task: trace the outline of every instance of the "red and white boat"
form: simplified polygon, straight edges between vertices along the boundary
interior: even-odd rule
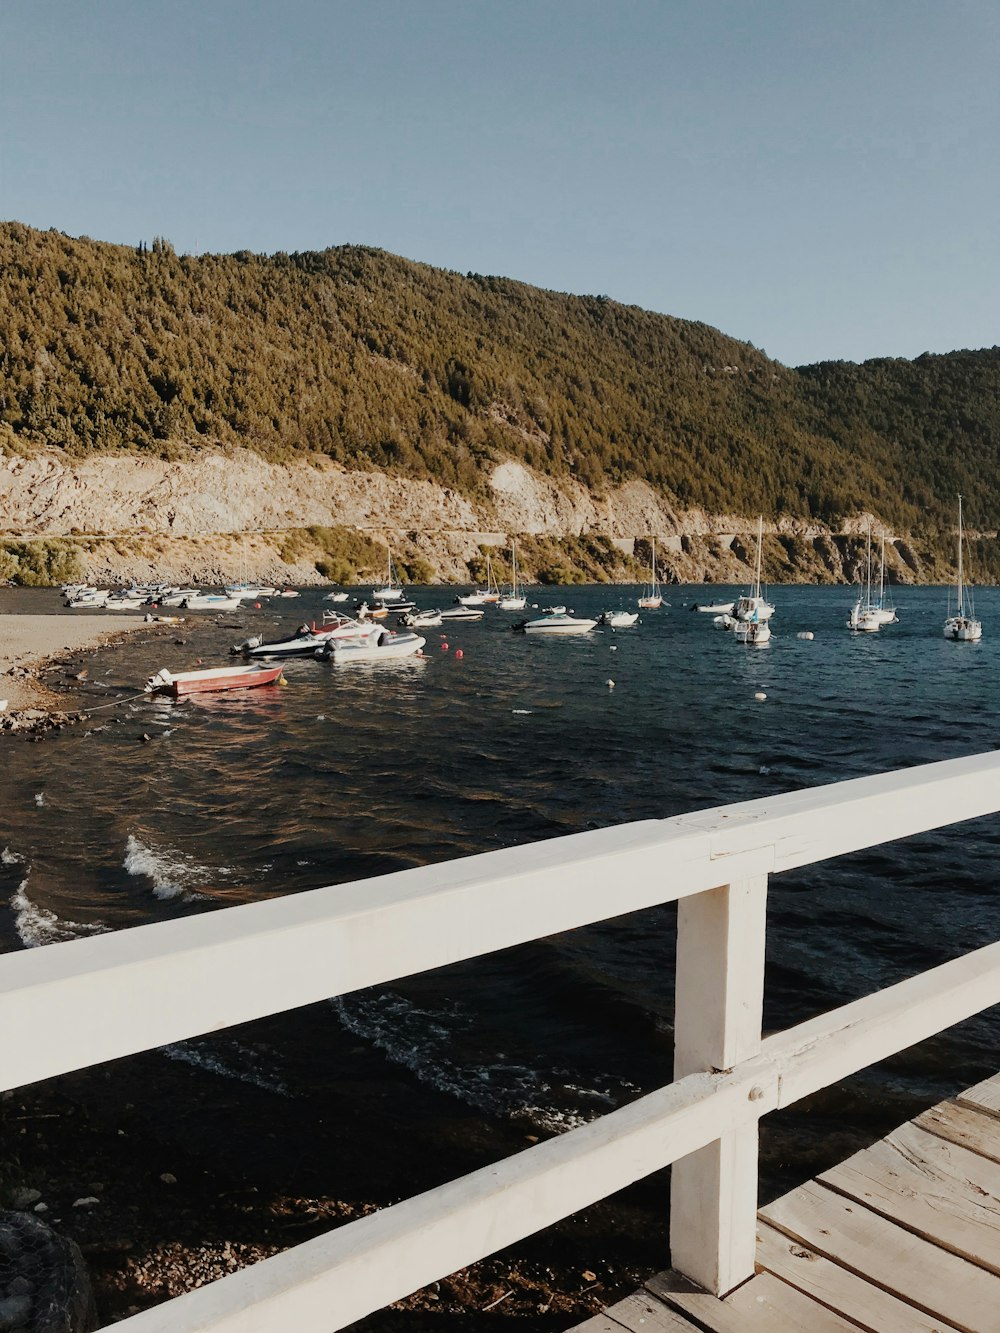
[[[177,673],[171,673],[164,668],[146,681],[145,692],[172,694],[175,698],[194,693],[211,692],[248,688],[283,682],[281,666],[242,665],[237,667],[213,668]]]

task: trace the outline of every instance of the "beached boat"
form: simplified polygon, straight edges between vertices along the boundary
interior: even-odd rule
[[[268,667],[252,665],[244,665],[236,667],[214,668],[177,673],[163,669],[148,679],[144,688],[147,693],[167,693],[177,697],[195,693],[215,692],[256,687],[283,682],[282,666]]]
[[[738,622],[760,623],[769,620],[775,611],[775,607],[766,600],[762,594],[761,587],[762,545],[762,515],[758,521],[757,544],[753,583],[750,591],[740,596],[735,603],[731,615]]]
[[[594,629],[597,623],[597,619],[579,618],[567,615],[551,615],[528,621],[521,622],[511,627],[516,631],[534,634],[567,635],[584,634]]]
[[[615,628],[630,627],[636,624],[639,618],[638,612],[614,611],[606,611],[599,617],[598,624]]]
[[[657,575],[655,537],[651,537],[651,580],[643,595],[638,598],[638,606],[642,609],[659,609],[663,604],[663,599]]]
[[[315,650],[316,657],[338,664],[388,660],[412,656],[420,652],[426,642],[425,638],[412,633],[393,633],[381,627],[373,638],[363,642],[358,640],[348,641],[329,640]]]
[[[983,628],[981,622],[975,617],[971,589],[966,587],[964,581],[963,545],[962,498],[959,494],[958,549],[958,562],[956,592],[956,612],[946,619],[943,632],[946,639],[964,642],[978,642],[982,637]]]

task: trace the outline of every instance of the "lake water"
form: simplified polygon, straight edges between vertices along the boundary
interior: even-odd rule
[[[947,644],[940,633],[948,598],[944,589],[898,589],[901,623],[869,637],[848,634],[849,588],[775,588],[774,638],[766,647],[745,649],[688,608],[694,600],[721,600],[724,589],[671,588],[671,608],[645,614],[636,628],[558,641],[512,634],[513,615],[490,611],[482,622],[426,631],[428,658],[351,668],[289,661],[287,687],[181,702],[133,698],[37,745],[6,738],[0,784],[0,943],[9,950],[170,918],[621,822],[652,818],[987,750],[999,745],[1000,591],[984,590],[977,601],[987,637],[978,645]],[[326,1094],[351,1078],[350,1052],[364,1055],[367,1095],[384,1073],[386,1124],[406,1132],[409,1094],[430,1089],[472,1142],[480,1124],[508,1123],[539,1134],[576,1124],[670,1079],[674,931],[672,910],[661,908],[343,999],[301,1016],[302,1044],[224,1033],[169,1052],[236,1092],[241,1084],[288,1099]],[[779,1029],[998,938],[1000,821],[992,818],[771,880],[765,1026]],[[996,1069],[1000,1025],[987,1015],[818,1099],[810,1114],[786,1113],[765,1136],[764,1193],[805,1175],[820,1140],[862,1123],[885,1130],[917,1109]],[[319,591],[178,630],[185,644],[145,635],[91,661],[84,703],[94,708],[136,691],[154,670],[221,661],[230,644],[258,631],[277,639],[323,610]],[[533,603],[564,601],[581,615],[635,602],[636,589],[532,589]],[[54,592],[5,592],[0,610],[57,610]],[[416,596],[422,606],[447,604],[454,591],[423,589]]]

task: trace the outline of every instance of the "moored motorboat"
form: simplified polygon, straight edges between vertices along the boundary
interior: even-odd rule
[[[693,611],[718,615],[731,615],[734,609],[735,603],[732,601],[723,603],[707,604],[694,604],[691,608]]]
[[[333,591],[325,595],[325,600],[335,603],[343,603],[349,600],[350,594],[342,591]]]
[[[737,641],[746,645],[763,645],[770,641],[771,634],[769,623],[765,621],[738,621],[732,631]]]
[[[442,612],[436,608],[420,611],[408,611],[398,616],[397,624],[408,627],[434,627],[442,624]]]
[[[144,691],[151,693],[168,693],[178,697],[195,693],[214,692],[255,687],[276,683],[283,683],[282,666],[268,667],[252,665],[243,665],[238,667],[214,668],[177,673],[163,669],[147,680]]]
[[[567,615],[551,615],[528,621],[520,622],[512,627],[516,631],[534,634],[564,635],[583,634],[593,630],[597,624],[596,619],[574,617]]]
[[[440,611],[441,621],[477,621],[483,619],[485,613],[482,609],[469,605],[461,605]]]
[[[615,628],[631,627],[635,625],[639,619],[638,612],[614,611],[605,611],[598,619],[599,624]]]
[[[241,605],[241,599],[237,597],[227,597],[222,594],[202,594],[183,598],[177,604],[181,609],[225,611],[238,609]],[[172,599],[162,603],[166,605],[173,605]]]
[[[367,641],[353,640],[328,640],[314,651],[317,657],[338,664],[369,661],[379,661],[412,656],[420,652],[427,641],[424,637],[411,633],[395,633],[379,627],[377,634]]]

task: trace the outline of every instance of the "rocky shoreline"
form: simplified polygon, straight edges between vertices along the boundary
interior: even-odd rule
[[[277,465],[248,450],[193,449],[182,462],[115,454],[73,459],[53,447],[28,457],[0,452],[0,509],[6,517],[6,531],[0,535],[0,579],[15,577],[18,549],[31,568],[31,581],[42,582],[39,570],[68,559],[88,581],[124,584],[156,580],[213,584],[243,578],[300,586],[325,582],[331,529],[369,539],[373,556],[352,569],[359,583],[384,575],[383,548],[388,542],[400,563],[424,572],[414,582],[469,583],[486,547],[499,552],[515,537],[525,579],[546,582],[637,582],[648,572],[650,539],[655,537],[661,573],[671,583],[743,583],[750,573],[755,517],[679,508],[645,482],[630,482],[595,494],[567,477],[558,482],[511,460],[484,472],[482,491],[472,498],[431,481],[345,468],[321,456]],[[836,531],[810,521],[785,517],[765,525],[764,573],[770,582],[855,582],[869,520],[878,534],[884,525],[875,513],[847,517]],[[899,583],[944,582],[950,578],[950,544],[904,535],[891,536],[886,548],[889,577]]]

